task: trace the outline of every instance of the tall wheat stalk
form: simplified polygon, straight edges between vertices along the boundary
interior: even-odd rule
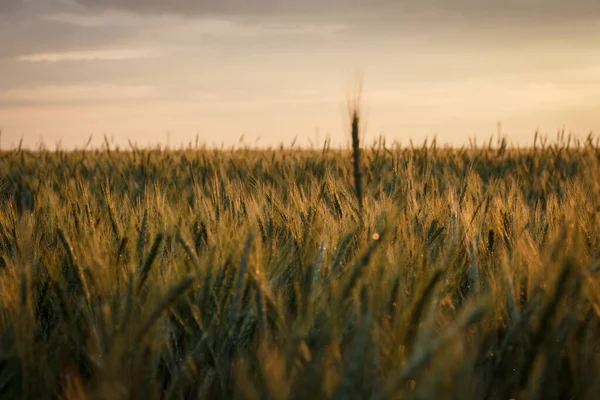
[[[363,181],[361,167],[360,129],[361,119],[362,79],[357,79],[355,87],[349,97],[348,104],[348,112],[350,117],[351,123],[352,155],[353,165],[353,172],[355,192],[357,198],[359,211],[362,219],[363,215]]]

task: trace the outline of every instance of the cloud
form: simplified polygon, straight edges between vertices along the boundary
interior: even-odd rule
[[[71,10],[84,8],[82,5],[77,3],[77,0],[0,0],[0,23],[4,19],[9,22],[13,22],[38,16],[38,15],[51,12],[58,12],[69,9]]]
[[[64,86],[50,85],[28,88],[24,88],[0,91],[0,104],[8,105],[29,104],[27,105],[36,104],[40,105],[49,104],[81,104],[99,102],[107,102],[156,98],[157,94],[156,90],[153,86],[145,85],[127,85],[105,84],[100,84],[96,85],[70,85]]]
[[[303,15],[319,16],[372,15],[385,19],[397,17],[401,13],[418,13],[422,15],[452,15],[469,18],[520,18],[534,20],[555,20],[569,18],[598,18],[600,14],[600,2],[596,0],[456,0],[330,0],[175,0],[168,1],[159,0],[74,0],[85,6],[102,9],[119,9],[145,13],[168,13],[186,15],[268,16]]]
[[[7,13],[12,11],[17,8],[20,4],[20,0],[4,0],[0,1],[0,13]]]
[[[193,14],[216,15],[253,15],[303,13],[329,9],[332,2],[312,0],[297,1],[289,0],[255,0],[251,1],[237,0],[174,0],[167,2],[159,0],[76,0],[79,4],[104,9],[121,9],[138,12],[153,13]],[[348,3],[356,3],[361,1],[349,0]],[[334,2],[336,6],[340,4],[339,0]]]
[[[321,94],[322,93],[318,90],[312,89],[290,89],[292,90],[288,90],[284,93],[293,97],[304,97],[317,96]]]
[[[26,54],[57,52],[85,49],[97,49],[131,36],[132,34],[127,28],[114,26],[104,27],[90,27],[84,28],[73,25],[43,20],[33,16],[31,18],[12,21],[4,21],[0,18],[0,38],[12,38],[8,40],[0,39],[0,58],[11,58]]]
[[[114,50],[80,51],[76,51],[40,53],[18,56],[16,60],[26,62],[50,62],[73,61],[110,61],[129,60],[149,58],[158,53],[148,49],[116,49]]]

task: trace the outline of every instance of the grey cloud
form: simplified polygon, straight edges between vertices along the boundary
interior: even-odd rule
[[[31,1],[19,0],[0,0],[0,60],[40,52],[56,52],[74,50],[89,50],[120,41],[132,35],[131,30],[126,27],[118,26],[84,27],[59,21],[53,21],[45,18],[48,14],[66,12],[78,12],[82,10],[81,6],[69,0],[35,0]]]
[[[454,0],[308,0],[177,0],[74,0],[83,5],[101,9],[123,9],[136,12],[155,13],[170,13],[186,15],[194,14],[207,15],[213,14],[234,16],[239,15],[250,16],[291,15],[308,16],[331,15],[378,15],[382,18],[390,17],[394,18],[399,13],[409,13],[413,12],[461,16],[469,18],[525,18],[535,20],[558,20],[568,18],[598,18],[600,14],[600,0]]]
[[[123,29],[112,27],[84,28],[67,24],[31,19],[33,20],[22,20],[14,23],[0,24],[0,39],[0,54],[0,58],[9,58],[39,52],[52,52],[93,48],[122,39],[128,33]]]
[[[31,18],[45,12],[58,11],[67,8],[72,8],[77,5],[69,0],[0,0],[0,24],[4,18],[9,21]]]
[[[2,0],[0,3],[0,14],[2,13],[6,13],[10,12],[14,10],[20,5],[21,1],[19,0]]]
[[[110,8],[123,9],[133,11],[154,13],[197,14],[220,14],[235,15],[240,14],[253,15],[299,13],[323,11],[332,7],[339,8],[340,1],[331,2],[314,0],[295,1],[289,0],[256,0],[252,1],[234,0],[202,0],[198,1],[188,0],[174,0],[167,2],[160,0],[76,0],[79,4],[104,9]],[[350,0],[346,3],[354,4],[363,2],[359,0]]]

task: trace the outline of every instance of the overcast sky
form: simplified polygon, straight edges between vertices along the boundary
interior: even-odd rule
[[[26,145],[35,146],[41,141],[51,148],[60,139],[63,147],[82,146],[92,134],[96,143],[101,143],[104,133],[122,145],[129,139],[141,145],[158,143],[176,145],[198,139],[209,145],[232,145],[244,134],[244,143],[268,145],[291,142],[296,135],[302,145],[330,135],[335,143],[346,143],[344,104],[349,87],[358,70],[363,76],[369,140],[381,134],[404,143],[437,135],[438,141],[461,145],[473,136],[483,141],[495,133],[498,120],[513,143],[530,144],[536,129],[554,135],[562,126],[581,136],[600,129],[600,1],[591,0],[219,0],[0,0],[0,121],[2,149],[17,144],[22,136]]]

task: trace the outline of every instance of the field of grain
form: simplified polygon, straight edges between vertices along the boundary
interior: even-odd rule
[[[3,151],[0,156],[0,398],[125,399],[591,399],[600,399],[600,146],[591,137],[579,143],[537,141],[530,149],[517,149],[500,142],[488,146],[453,149],[426,144],[417,148],[386,145],[383,141],[363,150],[360,162],[354,163],[351,150],[185,150]]]

